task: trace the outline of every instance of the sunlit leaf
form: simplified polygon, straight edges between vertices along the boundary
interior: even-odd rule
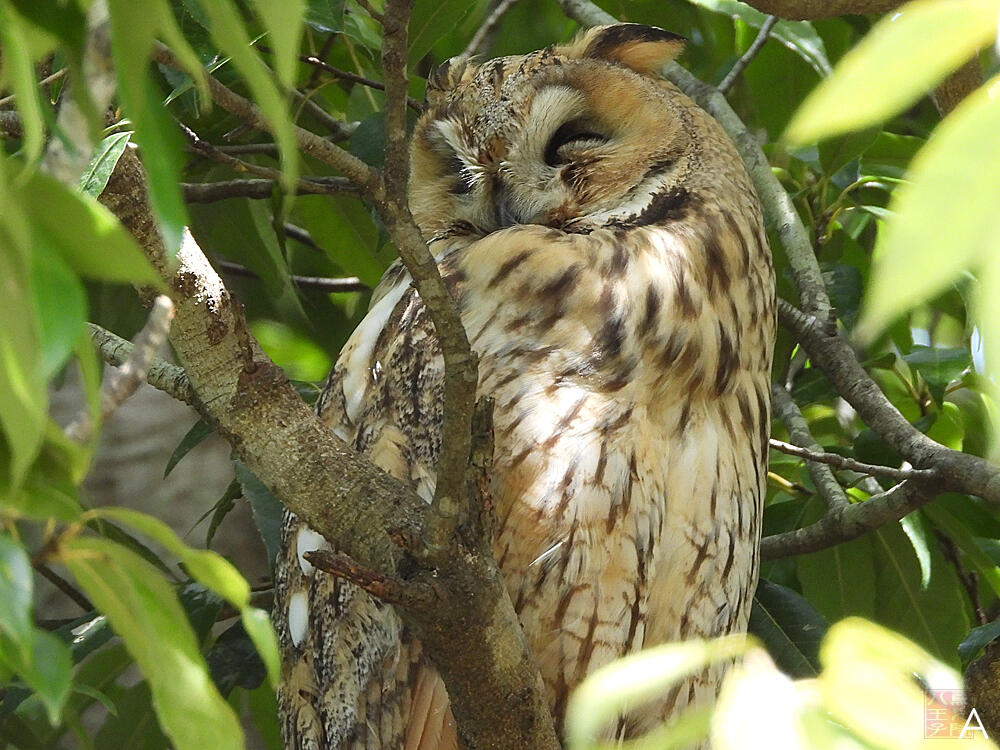
[[[276,638],[268,616],[263,611],[250,606],[250,587],[238,570],[222,556],[212,551],[196,549],[185,545],[171,528],[158,519],[128,508],[100,508],[98,513],[128,525],[159,543],[183,562],[189,574],[196,580],[223,598],[240,611],[242,620],[248,633],[260,650],[260,654],[276,684],[278,671],[278,655]]]
[[[103,191],[121,156],[127,148],[132,135],[132,131],[112,133],[104,139],[96,146],[94,155],[80,180],[80,189],[90,197],[98,198]]]
[[[33,627],[32,622],[33,573],[26,551],[22,545],[6,534],[0,534],[0,631],[9,637],[14,645],[27,655],[30,648]]]
[[[88,596],[107,617],[115,631],[121,636],[149,683],[160,724],[178,750],[201,750],[206,747],[239,750],[243,747],[243,734],[237,718],[212,684],[192,630],[172,588],[159,572],[136,554],[108,540],[89,538],[77,538],[65,544],[64,561]]]
[[[895,192],[890,206],[895,215],[880,235],[871,282],[858,335],[873,336],[904,311],[946,288],[960,273],[1000,254],[1000,179],[1000,138],[1000,77],[996,78],[964,100],[936,129],[934,138],[914,158],[909,176],[913,183],[901,187]],[[982,295],[988,311],[1000,295],[995,289]]]
[[[53,634],[37,628],[32,628],[25,650],[12,644],[5,634],[0,633],[0,664],[6,663],[40,699],[45,708],[50,724],[57,725],[70,690],[72,663],[67,646]]]
[[[571,696],[566,712],[566,731],[567,745],[570,750],[585,748],[620,714],[626,712],[629,706],[635,706],[664,692],[689,675],[711,664],[732,659],[745,651],[748,645],[744,636],[734,635],[710,641],[694,640],[678,643],[660,645],[615,661],[590,674]]]
[[[805,101],[789,126],[784,136],[789,142],[802,144],[840,133],[873,125],[895,114],[926,93],[948,73],[963,63],[995,37],[997,32],[998,0],[916,0],[889,14],[876,25],[865,39],[843,57],[832,76],[822,82]]]

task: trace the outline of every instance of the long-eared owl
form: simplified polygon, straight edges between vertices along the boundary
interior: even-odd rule
[[[768,382],[774,335],[773,273],[758,201],[740,158],[717,123],[656,72],[680,52],[682,39],[657,28],[627,24],[591,29],[567,45],[476,64],[460,61],[443,65],[428,85],[428,105],[413,133],[410,209],[451,290],[480,365],[478,391],[495,399],[492,489],[496,512],[495,555],[544,680],[557,725],[561,725],[568,694],[589,672],[627,653],[664,642],[744,631],[755,584],[769,421]],[[453,748],[459,745],[444,684],[391,607],[312,567],[302,554],[327,543],[292,516],[286,517],[277,571],[275,612],[284,661],[279,701],[286,747],[306,749]],[[370,310],[333,367],[317,409],[334,433],[429,501],[434,492],[442,410],[443,363],[430,320],[406,271],[392,266],[374,293]],[[710,669],[608,730],[624,737],[643,731],[672,711],[713,697],[721,673]]]

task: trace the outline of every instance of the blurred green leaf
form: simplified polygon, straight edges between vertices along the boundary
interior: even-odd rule
[[[47,382],[60,370],[76,347],[86,322],[87,304],[83,287],[78,277],[66,263],[56,249],[51,247],[43,240],[49,239],[43,236],[35,243],[32,261],[31,286],[34,299],[34,309],[38,312],[41,336],[41,375]]]
[[[825,140],[818,145],[819,163],[827,175],[832,175],[849,163],[860,158],[875,141],[879,133],[879,129],[872,128]]]
[[[805,100],[783,137],[790,142],[801,144],[875,124],[900,111],[937,84],[945,75],[963,63],[995,37],[997,32],[998,0],[916,0],[889,14],[876,25],[865,39],[844,56],[833,73]]]
[[[794,677],[808,677],[817,675],[819,644],[828,627],[826,620],[803,596],[789,588],[761,579],[756,590],[747,631],[762,640],[773,659],[784,671]]]
[[[999,77],[968,97],[935,131],[935,136],[915,158],[910,173],[912,184],[900,187],[894,195],[890,207],[896,215],[880,236],[871,284],[866,295],[866,308],[859,333],[871,337],[905,310],[946,288],[961,271],[1000,254],[1000,214],[995,209],[1000,203],[1000,182],[993,178],[1000,170],[1000,141],[993,136],[1000,131],[1000,98],[989,93],[1000,90]],[[987,290],[982,297],[992,305],[998,294]]]
[[[330,33],[340,31],[343,26],[343,16],[344,0],[308,0],[305,12],[305,22],[317,30]]]
[[[226,630],[218,637],[206,657],[213,679],[223,695],[227,696],[237,687],[253,690],[264,683],[267,673],[252,640],[248,635],[242,623],[237,623]]]
[[[65,544],[64,561],[88,596],[107,617],[115,631],[121,636],[149,682],[159,721],[178,750],[200,750],[207,748],[242,750],[243,734],[237,718],[212,684],[192,630],[172,588],[155,569],[133,552],[105,539],[77,538]]]
[[[149,285],[162,289],[163,282],[140,248],[132,235],[124,228],[110,211],[90,196],[70,189],[44,173],[35,173],[21,188],[27,217],[32,223],[32,228],[48,242],[78,274],[89,278]]]
[[[285,89],[293,88],[298,59],[299,45],[302,34],[302,20],[306,7],[306,0],[284,0],[280,2],[272,2],[268,0],[254,0],[254,8],[269,32],[269,42],[274,54],[274,69],[278,80]]]
[[[94,738],[94,750],[172,750],[172,745],[157,721],[157,713],[154,709],[155,695],[151,695],[151,684],[146,682],[141,682],[130,687],[116,690],[114,696],[114,703],[117,708],[116,712],[107,717]]]
[[[31,52],[27,40],[31,35],[30,27],[15,6],[27,6],[20,9],[31,11],[30,4],[22,2],[0,2],[0,46],[4,50],[2,72],[4,81],[14,93],[23,129],[23,145],[28,160],[33,162],[41,156],[44,139],[44,125],[41,101]]]
[[[111,134],[102,140],[95,148],[95,153],[86,170],[80,179],[80,188],[82,192],[96,199],[100,196],[107,184],[120,158],[127,148],[131,138],[133,131],[125,131]]]
[[[12,643],[4,633],[0,633],[0,663],[4,663],[17,674],[42,702],[50,724],[57,725],[70,690],[72,663],[68,648],[58,637],[44,630],[32,628],[26,651],[16,644]]]
[[[797,561],[797,574],[805,597],[828,621],[835,622],[848,616],[873,617],[875,609],[875,572],[870,538],[863,537],[799,557]]]
[[[740,634],[707,641],[692,640],[680,643],[663,644],[625,657],[602,667],[588,676],[570,697],[566,714],[566,737],[568,750],[581,750],[589,747],[607,725],[628,709],[665,692],[672,686],[689,675],[715,663],[727,661],[743,653],[747,649],[746,638]]]
[[[22,544],[5,534],[0,533],[0,632],[6,635],[26,658],[30,652],[33,627],[32,620],[33,574],[27,553]]]
[[[170,527],[158,519],[131,509],[106,507],[94,512],[127,524],[153,539],[181,560],[192,577],[222,597],[238,610],[248,633],[260,650],[260,654],[275,685],[278,679],[278,653],[276,637],[266,612],[250,606],[250,587],[238,570],[224,558],[213,551],[194,549],[184,544]]]

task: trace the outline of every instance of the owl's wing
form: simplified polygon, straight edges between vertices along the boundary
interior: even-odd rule
[[[443,681],[422,656],[420,644],[407,633],[391,606],[376,600],[354,585],[319,571],[301,557],[305,552],[327,546],[325,540],[291,514],[286,514],[282,531],[282,550],[276,563],[275,621],[283,656],[283,681],[278,693],[285,747],[291,750],[445,750],[458,747]],[[317,404],[318,414],[334,433],[386,471],[413,487],[426,500],[433,496],[440,435],[443,365],[430,321],[404,269],[391,267],[374,293],[370,310],[340,355]]]

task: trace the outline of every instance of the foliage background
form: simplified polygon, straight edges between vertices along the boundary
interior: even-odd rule
[[[261,747],[276,747],[273,642],[246,582],[222,558],[195,552],[150,518],[113,511],[84,512],[95,500],[79,489],[96,443],[68,441],[46,416],[46,388],[68,366],[82,369],[94,418],[99,370],[83,326],[87,319],[130,339],[147,319],[142,303],[122,282],[150,282],[153,276],[125,235],[93,201],[129,138],[142,147],[165,237],[176,239],[187,224],[245,306],[255,336],[308,399],[367,306],[368,291],[327,292],[296,285],[292,276],[351,278],[370,288],[396,255],[383,227],[350,191],[285,199],[279,185],[331,173],[312,157],[293,158],[291,122],[327,136],[378,167],[385,138],[382,92],[357,80],[380,80],[380,26],[355,0],[310,0],[267,12],[265,3],[158,0],[137,13],[125,2],[111,2],[111,42],[121,82],[110,127],[89,111],[97,148],[81,194],[36,171],[68,80],[62,77],[36,90],[35,81],[65,67],[80,78],[86,2],[0,0],[1,86],[17,95],[19,131],[6,126],[0,184],[0,274],[5,280],[2,350],[0,489],[0,740],[17,748],[90,747],[242,746],[241,731],[222,700],[241,711]],[[980,286],[997,282],[985,260],[1000,234],[995,218],[963,246],[947,247],[947,233],[997,194],[996,145],[966,142],[958,170],[969,176],[971,197],[937,196],[949,213],[924,216],[935,243],[901,262],[884,245],[896,190],[942,118],[923,89],[864,128],[804,146],[781,139],[809,94],[872,29],[878,18],[855,15],[809,22],[780,20],[727,96],[765,152],[811,235],[840,329],[853,338],[864,366],[904,417],[945,447],[990,457],[989,424],[996,414],[982,341],[992,336]],[[1000,518],[996,508],[974,496],[945,492],[931,505],[845,544],[765,562],[751,625],[779,666],[793,678],[817,675],[819,643],[829,623],[859,615],[906,635],[946,664],[960,669],[1000,632]],[[691,40],[680,62],[699,79],[717,85],[751,45],[768,16],[734,0],[610,0],[600,5],[619,19],[667,27]],[[870,463],[900,468],[904,461],[857,416],[786,330],[781,330],[773,380],[787,389],[822,449]],[[463,50],[492,9],[485,0],[417,0],[410,28],[411,95],[418,100],[433,66]],[[825,508],[802,459],[772,451],[764,535],[800,528],[820,518]],[[520,1],[507,12],[483,45],[486,56],[521,53],[572,37],[578,28],[555,2]],[[58,566],[97,608],[56,622],[32,606],[32,568]],[[257,101],[274,121],[278,139],[250,128],[200,95],[196,62],[225,84]],[[912,47],[872,74],[885,84],[868,92],[849,86],[830,95],[836,108],[858,110],[916,75],[924,48]],[[232,487],[215,507],[213,530],[236,500],[252,503],[268,548],[274,549],[276,500],[238,463]],[[852,503],[891,487],[891,481],[838,469]],[[189,54],[186,73],[146,61],[154,36]],[[284,167],[274,184],[252,200],[221,184]],[[773,234],[779,297],[797,300],[789,263]],[[199,424],[178,447],[174,463],[211,431]],[[195,202],[193,185],[214,183],[214,200]],[[995,54],[984,51],[987,79],[998,70]],[[249,42],[275,75],[247,56]],[[198,135],[185,147],[177,122]],[[776,420],[773,436],[788,441],[787,426]],[[286,109],[280,90],[299,90]],[[943,33],[932,49],[956,45]],[[182,736],[185,722],[198,728],[195,738]],[[224,261],[253,273],[226,273]]]

